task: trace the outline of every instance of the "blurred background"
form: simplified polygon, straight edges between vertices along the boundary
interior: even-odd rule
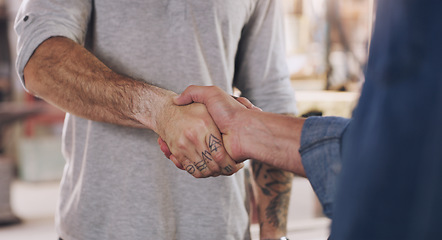
[[[13,27],[14,18],[21,0],[0,0],[0,239],[32,239],[36,240],[57,238],[54,228],[54,214],[58,196],[58,185],[63,171],[64,163],[61,153],[61,136],[64,113],[40,100],[31,96],[24,91],[18,78],[14,66],[16,55],[15,48],[16,37]],[[374,19],[375,0],[283,0],[284,6],[287,58],[292,85],[296,96],[299,116],[326,115],[349,117],[358,98],[361,85],[364,81],[364,68],[367,60],[369,43]],[[322,215],[322,210],[307,180],[299,177],[294,178],[288,225],[290,239],[327,240],[330,221]],[[259,238],[259,226],[253,225],[251,229],[254,240]]]

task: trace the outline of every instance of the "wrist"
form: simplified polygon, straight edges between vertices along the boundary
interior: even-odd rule
[[[252,158],[253,148],[254,116],[249,115],[254,111],[246,110],[245,109],[240,111],[236,111],[232,114],[229,115],[227,123],[224,128],[220,129],[223,134],[227,134],[230,141],[225,143],[230,156],[237,162]]]
[[[153,105],[155,106],[152,112],[151,117],[151,129],[161,136],[165,135],[164,134],[165,126],[168,126],[171,119],[176,113],[178,106],[174,105],[172,99],[176,94],[165,92],[163,96],[162,94],[159,98],[158,97]]]
[[[140,91],[138,95],[138,99],[134,99],[134,118],[143,125],[159,134],[162,130],[163,123],[171,117],[176,106],[172,103],[172,98],[177,95],[174,92],[164,89],[149,85],[147,85],[140,89]]]
[[[237,128],[240,141],[240,153],[243,158],[252,159],[263,160],[262,153],[267,151],[266,147],[263,143],[263,140],[268,139],[272,137],[269,133],[268,129],[265,123],[262,118],[263,112],[252,111],[247,109],[244,114],[241,115],[244,117],[240,117],[238,121],[239,124]]]

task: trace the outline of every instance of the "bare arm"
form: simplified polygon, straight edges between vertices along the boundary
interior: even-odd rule
[[[287,234],[287,217],[293,176],[292,172],[305,176],[299,152],[301,131],[305,119],[296,118],[291,116],[254,111],[239,104],[217,87],[204,87],[190,86],[174,101],[178,104],[184,104],[192,102],[199,102],[204,103],[223,135],[223,140],[230,155],[237,161],[242,161],[249,158],[256,159],[252,161],[253,183],[256,202],[261,239],[278,239]]]
[[[287,220],[293,179],[294,175],[289,171],[285,171],[277,167],[252,159],[251,162],[252,173],[254,184],[253,183],[255,193],[258,221],[260,225],[260,239],[278,239],[287,235]],[[271,126],[263,123],[267,131],[263,129],[253,129],[254,132],[259,131],[272,132]],[[278,145],[268,145],[270,142],[260,142],[260,145],[267,145],[276,151],[278,149]],[[272,139],[272,136],[261,136],[265,139]],[[274,136],[274,138],[278,138],[278,136]],[[269,154],[273,154],[272,150]],[[268,150],[267,148],[263,150]]]
[[[160,114],[151,106],[165,107],[169,99],[174,93],[148,84],[144,82],[134,80],[115,73],[84,48],[71,40],[63,37],[54,37],[45,41],[37,48],[24,69],[25,84],[30,93],[37,96],[67,112],[89,119],[99,121],[134,127],[155,129],[156,125],[154,119]],[[146,102],[151,104],[144,104]]]
[[[239,162],[249,159],[255,159],[262,162],[296,174],[305,177],[305,173],[299,152],[301,132],[305,119],[284,115],[258,111],[248,109],[233,99],[226,93],[217,87],[190,86],[178,97],[174,99],[175,104],[181,105],[196,102],[205,104],[209,112],[223,135],[223,139],[226,149],[229,154],[235,161]]]
[[[232,157],[235,159],[255,159],[264,163],[305,177],[305,173],[302,164],[299,152],[301,132],[305,119],[289,116],[264,112],[249,112],[238,114],[236,122],[230,122],[230,127],[236,129],[230,133],[238,137],[238,142],[234,145],[229,144],[228,151],[232,151]],[[233,126],[238,124],[238,127]]]
[[[242,166],[237,166],[225,152],[221,141],[217,149],[210,149],[209,144],[210,139],[214,138],[221,139],[221,135],[202,104],[194,104],[183,107],[174,106],[172,99],[175,93],[115,73],[80,45],[64,37],[54,37],[43,42],[36,50],[24,69],[24,75],[26,87],[31,93],[64,110],[78,116],[89,119],[127,126],[152,129],[166,141],[177,158],[186,163],[187,171],[197,177],[202,177],[221,173],[226,174],[231,174],[237,171]],[[218,165],[227,166],[229,171],[223,171]],[[205,155],[201,154],[209,152]]]

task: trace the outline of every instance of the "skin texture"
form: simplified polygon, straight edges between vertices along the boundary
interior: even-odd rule
[[[173,101],[177,95],[173,92],[150,85],[144,81],[140,81],[123,76],[111,70],[85,49],[71,40],[61,37],[54,37],[45,41],[37,48],[24,70],[25,83],[28,91],[65,111],[83,118],[131,127],[152,129],[160,136],[173,154],[171,158],[177,166],[184,169],[197,178],[222,175],[230,175],[238,171],[244,165],[239,161],[235,161],[227,154],[223,141],[223,137],[207,110],[207,106],[199,103],[185,104],[178,106]],[[260,219],[262,228],[261,234],[262,238],[278,238],[285,234],[284,218],[280,221]],[[263,204],[263,209],[268,209],[269,214],[273,214],[267,203],[270,199],[257,201],[259,205]],[[243,109],[247,108],[229,96],[229,99]],[[265,183],[260,186],[271,187]],[[276,192],[271,198],[279,196]],[[274,210],[279,207],[275,205]]]
[[[181,94],[173,98],[174,103],[178,105],[184,105],[197,102],[204,104],[222,134],[222,139],[228,154],[237,162],[241,162],[247,159],[255,159],[261,162],[305,177],[305,172],[303,168],[299,152],[301,133],[305,119],[284,115],[265,112],[260,111],[247,100],[243,98],[236,100],[216,86],[190,86]],[[167,146],[161,146],[167,157],[173,157],[167,150]],[[245,102],[246,106],[239,103]],[[160,139],[158,143],[162,143]]]
[[[172,99],[176,94],[168,90],[162,89],[142,81],[135,80],[115,73],[84,48],[71,40],[63,37],[54,37],[46,40],[37,48],[24,69],[25,84],[30,93],[41,98],[67,112],[88,119],[132,127],[152,129],[166,142],[175,156],[193,176],[198,177],[216,176],[220,174],[229,175],[239,170],[242,166],[231,159],[224,149],[219,131],[207,111],[205,106],[201,104],[193,104],[181,107],[174,104]],[[211,146],[212,139],[219,139],[216,147]]]
[[[211,116],[220,130],[225,147],[229,155],[237,162],[241,162],[247,159],[251,159],[253,181],[249,179],[249,183],[254,190],[253,196],[256,202],[257,214],[261,229],[260,235],[261,239],[269,239],[286,235],[287,215],[290,198],[291,185],[294,173],[306,177],[302,166],[301,157],[298,151],[300,144],[300,134],[305,119],[263,112],[244,98],[234,99],[219,88],[213,86],[209,87],[189,86],[180,96],[174,97],[174,103],[181,105],[197,102],[205,104]],[[159,143],[163,152],[180,168],[181,164],[168,149],[164,141],[159,138]]]

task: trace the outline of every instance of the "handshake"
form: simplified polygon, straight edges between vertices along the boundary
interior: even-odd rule
[[[163,153],[179,168],[186,171],[196,178],[224,175],[231,175],[243,167],[243,161],[250,158],[293,172],[300,175],[305,175],[299,152],[300,137],[304,119],[264,112],[253,104],[247,99],[242,97],[234,98],[216,86],[190,86],[178,96],[173,97],[173,103],[178,106],[192,107],[185,111],[193,120],[193,124],[185,127],[189,120],[184,118],[178,119],[176,114],[170,117],[175,119],[165,119],[162,124],[174,124],[173,126],[180,126],[181,133],[175,137],[167,134],[159,134],[158,142]]]

